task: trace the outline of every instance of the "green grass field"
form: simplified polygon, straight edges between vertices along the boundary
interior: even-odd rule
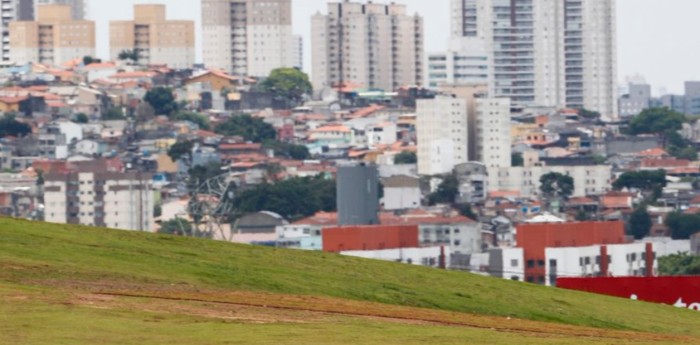
[[[495,343],[499,344],[664,343],[689,342],[700,343],[700,315],[692,311],[466,274],[384,262],[343,257],[331,254],[246,246],[202,240],[90,228],[0,219],[0,344],[383,344],[433,344]],[[454,319],[466,328],[450,325]],[[239,295],[226,297],[227,292]]]

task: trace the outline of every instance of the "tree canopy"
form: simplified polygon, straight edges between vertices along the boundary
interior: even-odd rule
[[[171,88],[163,87],[157,87],[148,91],[144,97],[144,101],[145,101],[152,106],[156,113],[156,115],[165,115],[169,116],[178,110],[178,105],[173,94],[173,90]]]
[[[188,121],[198,125],[201,130],[207,130],[211,129],[209,121],[205,116],[196,113],[190,112],[180,111],[173,115],[171,119],[175,121]]]
[[[234,115],[225,122],[215,127],[215,133],[227,136],[240,136],[249,141],[260,143],[270,140],[275,140],[277,136],[277,132],[273,126],[263,121],[262,119],[256,118],[246,114],[247,115]]]
[[[514,167],[520,167],[524,166],[524,159],[522,154],[520,153],[512,153],[511,158],[511,165]]]
[[[307,75],[301,71],[295,68],[279,68],[273,70],[269,76],[259,85],[260,91],[268,92],[279,98],[292,102],[297,102],[301,101],[304,95],[311,94],[313,90],[312,85]]]
[[[652,221],[650,216],[645,207],[639,207],[632,213],[629,219],[628,224],[628,229],[629,235],[633,235],[635,239],[642,239],[647,236],[648,236],[652,226]]]
[[[438,204],[454,204],[459,193],[459,182],[457,178],[454,174],[451,174],[446,176],[435,192],[431,193],[428,197],[428,202],[431,206]]]
[[[417,156],[415,152],[409,151],[402,151],[401,153],[397,154],[394,158],[394,163],[397,164],[416,164],[417,162]]]
[[[139,59],[139,54],[137,50],[122,50],[118,55],[118,59],[122,61],[130,60],[134,62],[132,63],[137,63]]]
[[[553,172],[543,175],[540,179],[541,186],[540,189],[545,196],[549,198],[561,198],[565,200],[569,198],[574,193],[574,180],[572,177],[559,173]]]
[[[579,116],[580,116],[585,119],[591,119],[591,120],[600,118],[601,116],[601,114],[599,112],[593,111],[583,108],[582,108],[578,110]]]
[[[75,115],[73,119],[73,122],[83,124],[85,124],[89,122],[89,119],[87,115],[83,113],[79,113]]]
[[[305,160],[311,157],[310,153],[307,147],[303,145],[297,145],[273,140],[269,140],[264,143],[264,148],[273,150],[273,151],[277,157],[284,157],[289,159],[300,160]]]
[[[83,65],[86,66],[87,66],[94,63],[101,63],[102,61],[101,59],[95,58],[91,56],[86,56],[84,57],[83,58]]]
[[[672,238],[681,240],[688,239],[693,235],[700,232],[700,215],[692,214],[683,214],[679,212],[668,213],[665,223],[671,230]]]
[[[684,115],[667,108],[650,108],[643,111],[632,119],[630,123],[630,130],[632,134],[656,134],[663,135],[669,131],[677,131],[681,129],[685,119]]]
[[[173,162],[176,162],[184,157],[188,162],[192,160],[192,151],[194,147],[194,141],[179,141],[170,147],[167,153]]]
[[[327,180],[317,177],[313,177],[287,179],[275,184],[262,184],[238,194],[234,200],[234,204],[240,213],[253,213],[263,211],[271,211],[279,214],[287,219],[294,220],[310,216],[320,211],[332,212],[336,210],[336,184],[334,180]]]
[[[700,256],[696,256],[685,253],[681,253],[658,258],[659,272],[662,276],[671,276],[700,275]]]
[[[630,189],[637,189],[649,192],[658,192],[665,187],[667,183],[666,178],[666,172],[663,170],[659,170],[655,171],[631,171],[622,174],[612,185],[615,190],[621,190],[625,188]]]
[[[17,121],[14,116],[10,115],[4,115],[0,120],[0,138],[11,136],[15,137],[19,137],[24,136],[31,133],[31,127],[24,123]]]
[[[120,107],[111,107],[102,113],[102,119],[107,121],[112,120],[123,120],[126,118],[123,111]]]

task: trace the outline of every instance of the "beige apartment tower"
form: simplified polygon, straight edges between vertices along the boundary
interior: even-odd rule
[[[166,20],[166,5],[134,5],[134,20],[128,21],[110,21],[110,42],[111,58],[116,61],[122,51],[136,51],[139,57],[138,63],[144,65],[158,65],[163,64],[176,69],[191,68],[195,61],[195,25],[193,21],[179,20]]]
[[[22,64],[30,62],[37,62],[42,64],[58,66],[75,59],[95,55],[95,23],[91,21],[72,19],[72,8],[67,5],[39,5],[37,9],[36,21],[18,21],[9,23],[10,39],[10,60],[15,63]]]
[[[299,38],[292,35],[292,21],[291,0],[202,0],[203,61],[207,67],[225,70],[234,74],[257,77],[267,77],[273,69],[284,67],[296,67],[298,63],[298,51],[295,47],[299,44]]]
[[[423,18],[418,15],[411,16],[407,14],[406,6],[399,4],[378,4],[370,2],[364,3],[344,1],[328,3],[328,14],[317,14],[312,17],[312,42],[313,82],[316,90],[321,90],[343,83],[353,83],[369,88],[377,88],[389,91],[395,90],[402,86],[423,84]]]

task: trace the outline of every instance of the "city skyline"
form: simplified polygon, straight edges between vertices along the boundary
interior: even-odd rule
[[[639,74],[643,76],[652,87],[652,91],[656,96],[663,87],[670,93],[683,93],[683,81],[700,79],[700,69],[696,72],[691,69],[693,62],[700,59],[700,50],[694,48],[692,30],[688,30],[688,24],[693,22],[693,14],[700,10],[700,3],[689,0],[660,1],[656,0],[618,0],[618,81],[621,86],[627,77]],[[133,3],[160,3],[168,5],[168,17],[174,19],[194,19],[197,24],[197,61],[201,61],[201,17],[200,0],[187,0],[187,6],[180,0],[127,0],[116,2],[106,2],[102,0],[89,0],[88,11],[88,18],[97,21],[97,32],[98,42],[97,53],[99,57],[109,58],[108,21],[118,19],[129,19],[132,13]],[[419,12],[425,19],[425,31],[427,39],[425,45],[426,53],[446,49],[449,37],[449,0],[429,2],[418,0],[404,0],[400,3],[408,4],[409,13]],[[293,5],[294,33],[304,35],[304,48],[305,70],[310,70],[310,16],[319,11],[325,13],[327,0],[304,0],[303,3],[297,0]],[[650,42],[654,42],[654,48],[650,49]],[[688,43],[683,45],[676,44],[680,41]],[[648,25],[655,22],[659,24]]]

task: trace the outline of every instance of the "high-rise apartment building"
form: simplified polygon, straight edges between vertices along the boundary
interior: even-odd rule
[[[58,4],[69,5],[71,8],[72,18],[75,20],[81,20],[85,19],[86,13],[86,7],[85,0],[33,0],[36,8],[41,5],[54,4]]]
[[[11,22],[16,21],[28,21],[34,19],[34,0],[2,0],[0,8],[0,28],[2,34],[2,38],[0,41],[0,62],[5,63],[10,63],[10,32],[9,27]]]
[[[407,15],[406,6],[398,4],[382,4],[344,1],[328,3],[328,14],[317,14],[312,17],[312,41],[313,83],[316,91],[344,83],[358,84],[368,88],[377,88],[387,90],[394,90],[407,85],[421,85],[423,81],[423,18],[418,15]]]
[[[100,172],[74,172],[59,174],[48,174],[45,178],[44,192],[45,212],[45,221],[55,223],[76,224],[89,225],[119,229],[142,231],[150,231],[153,224],[153,213],[154,201],[151,175],[136,173]]]
[[[418,100],[416,106],[416,129],[418,141],[418,174],[423,175],[439,175],[451,172],[455,166],[469,161],[469,125],[467,100],[445,95],[439,95],[434,99],[426,99]]]
[[[494,96],[507,97],[517,106],[535,105],[577,108],[584,108],[600,112],[606,118],[617,118],[617,84],[616,7],[616,0],[452,0],[452,34],[456,37],[467,37],[483,40],[493,59]]]
[[[147,65],[152,64],[166,64],[170,67],[178,69],[191,68],[195,61],[195,25],[193,21],[181,20],[166,20],[166,5],[134,5],[134,21],[111,21],[110,26],[110,36],[111,56],[113,60],[118,59],[119,54],[124,51],[133,51],[138,53],[139,63]]]
[[[451,40],[449,49],[444,52],[428,53],[428,60],[426,78],[426,84],[428,88],[436,89],[443,85],[485,83],[491,86],[492,70],[492,59],[485,46],[481,40],[459,37]]]
[[[95,55],[95,23],[91,21],[79,20],[72,20],[70,5],[42,5],[37,8],[37,19],[33,21],[19,21],[11,22],[9,26],[10,34],[9,40],[11,48],[10,57],[11,62],[20,63],[35,62],[50,65],[60,65],[73,59]]]
[[[222,69],[237,75],[244,75],[258,77],[267,77],[273,69],[283,67],[294,67],[296,59],[293,47],[291,0],[202,0],[203,59],[206,67]]]

